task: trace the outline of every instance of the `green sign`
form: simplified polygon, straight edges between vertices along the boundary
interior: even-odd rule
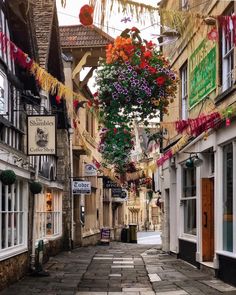
[[[207,41],[204,40],[194,52],[190,57],[189,62],[189,106],[190,108],[201,101],[202,99],[216,88],[216,47],[213,42]]]

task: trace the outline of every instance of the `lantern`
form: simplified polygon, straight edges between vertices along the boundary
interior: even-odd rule
[[[79,19],[82,25],[87,26],[91,26],[93,23],[93,14],[94,10],[92,6],[86,5],[85,5],[80,9],[79,18]]]

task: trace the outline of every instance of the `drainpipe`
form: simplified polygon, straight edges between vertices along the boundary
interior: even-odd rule
[[[70,200],[71,218],[70,226],[69,243],[69,248],[72,249],[73,249],[74,233],[74,206],[73,187],[73,145],[72,140],[73,134],[74,132],[72,127],[70,127],[69,129],[68,127],[69,143],[69,155],[70,179]]]
[[[31,270],[34,271],[35,271],[35,250],[36,236],[35,238],[36,230],[36,207],[35,196],[33,195],[33,206],[32,210],[33,214],[33,219],[32,236],[32,247],[31,260],[30,264],[31,266]],[[39,156],[36,156],[35,173],[35,181],[39,180],[38,179],[39,167]]]

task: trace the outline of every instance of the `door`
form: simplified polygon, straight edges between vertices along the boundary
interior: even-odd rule
[[[203,261],[213,261],[214,253],[214,178],[202,178],[202,245],[203,257]]]

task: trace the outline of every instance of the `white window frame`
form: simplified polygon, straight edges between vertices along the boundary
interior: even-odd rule
[[[49,240],[58,238],[62,236],[62,192],[55,190],[47,190],[41,194],[35,195],[36,217],[35,215],[36,235],[36,242],[40,240]],[[47,206],[47,202],[50,197],[52,201],[51,203],[51,207]],[[51,227],[48,225],[51,224]]]
[[[189,0],[181,0],[181,10],[189,10]]]
[[[0,238],[0,261],[27,251],[28,231],[28,193],[27,184],[20,180],[16,180],[15,184],[8,186],[3,185],[0,181]],[[7,192],[8,190],[8,194],[4,196],[5,200],[5,209],[3,212],[2,203],[2,192],[3,186]],[[2,225],[3,215],[5,220],[5,225],[3,230],[3,223]],[[9,209],[9,200],[11,200],[11,206]],[[3,246],[3,236],[5,241]],[[8,241],[8,245],[6,245],[6,240]]]
[[[234,51],[233,32],[233,28],[232,19],[230,23],[231,23],[230,28],[231,29],[230,38],[226,38],[224,29],[222,29],[222,92],[223,92],[232,87],[234,76],[233,78],[234,60]],[[234,13],[232,11],[230,14]]]
[[[4,94],[3,101],[4,99],[3,103],[0,102],[0,106],[2,104],[3,106],[1,110],[1,106],[0,109],[0,115],[2,115],[6,116],[6,115],[8,112],[8,82],[6,74],[1,70],[0,69],[0,74],[4,80],[3,84],[4,90]]]
[[[198,215],[197,210],[197,170],[196,167],[192,168],[195,169],[195,178],[196,176],[195,182],[196,180],[195,196],[184,197],[183,194],[183,170],[187,168],[184,167],[184,165],[181,165],[181,193],[180,204],[182,208],[181,209],[181,214],[182,218],[181,223],[181,233],[180,237],[182,240],[182,238],[187,240],[196,241],[197,237],[197,213]],[[195,200],[196,204],[196,234],[192,234],[188,233],[185,232],[185,222],[184,217],[185,219],[185,214],[184,210],[185,210],[184,206],[186,206],[186,202],[191,200]]]
[[[181,118],[182,120],[186,120],[188,117],[188,66],[187,62],[180,68],[181,86]]]

